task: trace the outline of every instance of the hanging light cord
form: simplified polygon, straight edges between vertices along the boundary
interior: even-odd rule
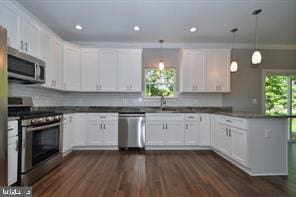
[[[257,50],[257,28],[258,18],[256,14],[255,19],[255,50]]]
[[[235,34],[238,29],[236,28],[232,29],[231,30],[232,34],[233,32],[233,37],[232,50],[231,57],[232,55],[231,59],[233,60],[234,58],[234,54],[235,40]]]

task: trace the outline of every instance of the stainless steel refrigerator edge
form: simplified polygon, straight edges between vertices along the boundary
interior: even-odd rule
[[[7,33],[6,29],[1,26],[0,27],[0,186],[7,186],[7,137],[8,111],[8,103],[7,105],[8,99],[7,94],[8,90],[7,69]]]

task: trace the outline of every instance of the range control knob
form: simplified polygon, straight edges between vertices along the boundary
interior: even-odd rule
[[[54,119],[54,117],[48,117],[47,116],[46,121],[53,121]]]
[[[32,123],[30,124],[36,124],[37,122],[37,120],[36,119],[32,119],[30,122]]]

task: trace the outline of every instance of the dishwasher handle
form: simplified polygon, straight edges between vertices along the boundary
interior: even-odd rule
[[[127,118],[132,117],[130,118],[135,117],[145,117],[145,114],[119,114],[119,118]]]

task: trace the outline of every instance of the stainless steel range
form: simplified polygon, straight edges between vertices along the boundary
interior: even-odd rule
[[[49,171],[58,165],[62,160],[62,114],[53,112],[39,112],[31,111],[32,103],[32,98],[28,97],[9,97],[8,101],[9,105],[9,116],[16,116],[20,117],[19,130],[20,144],[20,153],[19,157],[21,162],[19,168],[21,185],[30,185]]]

